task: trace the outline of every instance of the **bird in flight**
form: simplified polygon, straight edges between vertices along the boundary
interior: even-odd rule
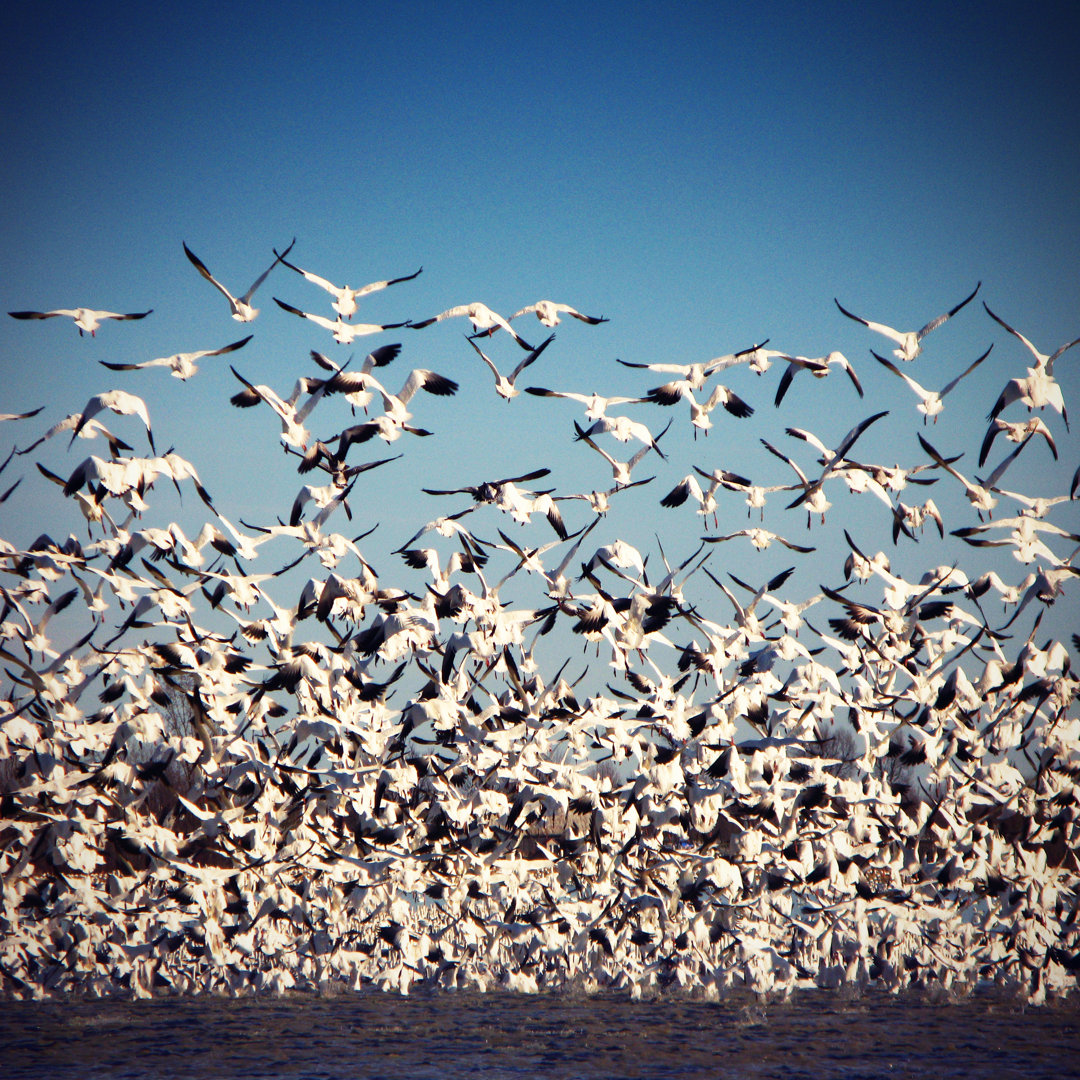
[[[518,343],[524,350],[533,351],[533,347],[520,337],[505,318],[482,303],[475,302],[450,308],[433,317],[424,320],[409,322],[412,329],[421,329],[448,318],[465,316],[469,318],[476,333],[491,333],[497,328],[505,329]]]
[[[275,248],[275,260],[255,281],[243,296],[236,298],[211,274],[203,262],[183,243],[185,254],[202,276],[217,288],[228,300],[232,317],[239,322],[250,322],[257,316],[259,309],[253,307],[250,302],[254,294],[273,268],[290,252],[295,242],[295,238],[283,254],[278,255]]]
[[[201,358],[223,355],[240,349],[250,341],[253,334],[216,350],[204,350],[175,354],[142,362],[126,364],[100,361],[102,365],[111,370],[123,371],[143,369],[153,367],[168,367],[174,377],[185,380],[197,373],[198,367],[196,362]]]
[[[328,280],[309,271],[302,269],[287,261],[283,254],[278,257],[284,265],[300,274],[309,281],[323,289],[335,297],[332,307],[340,317],[351,320],[357,309],[356,300],[377,291],[381,291],[391,285],[415,279],[422,271],[422,267],[412,274],[396,278],[373,282],[356,289],[346,286],[338,287]]]
[[[553,327],[560,323],[560,314],[566,314],[591,325],[595,325],[609,321],[606,317],[597,317],[586,315],[568,305],[547,300],[541,300],[520,309],[509,317],[507,321],[512,321],[522,315],[534,313],[544,327]]]
[[[846,310],[835,297],[834,302],[844,315],[862,324],[868,328],[889,338],[901,347],[893,351],[895,356],[902,361],[912,361],[921,353],[921,343],[925,336],[948,320],[973,299],[981,286],[980,281],[971,294],[944,314],[934,318],[917,331],[899,331],[883,324],[869,321]]]
[[[31,319],[47,319],[61,316],[73,318],[81,337],[87,332],[96,337],[96,330],[102,321],[109,320],[125,321],[141,319],[152,313],[153,308],[143,312],[122,314],[79,307],[75,309],[58,309],[46,312],[34,311],[14,311],[9,313],[13,318],[26,320]]]
[[[275,303],[284,310],[297,316],[311,321],[331,331],[337,344],[350,344],[358,337],[381,332],[388,329],[399,328],[409,324],[405,322],[386,324],[377,324],[349,323],[343,320],[340,313],[336,320],[302,311],[274,297]]]

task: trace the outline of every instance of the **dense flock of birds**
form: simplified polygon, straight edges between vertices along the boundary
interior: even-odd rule
[[[664,435],[686,407],[694,434],[707,434],[722,407],[730,431],[755,410],[745,397],[775,365],[777,407],[800,374],[846,376],[840,390],[862,405],[856,366],[838,352],[812,358],[754,345],[703,363],[624,364],[654,386],[629,397],[521,384],[541,363],[563,316],[595,326],[607,320],[546,299],[504,316],[477,301],[390,325],[354,322],[364,296],[412,280],[422,271],[352,290],[290,263],[286,247],[239,299],[185,244],[185,255],[245,325],[257,317],[252,296],[279,263],[331,295],[333,318],[274,301],[343,342],[457,318],[471,323],[461,363],[487,365],[500,409],[523,392],[553,400],[596,490],[539,489],[548,468],[425,494],[447,509],[398,546],[405,585],[377,573],[351,528],[350,499],[390,457],[363,461],[359,446],[432,435],[416,418],[425,395],[454,396],[458,381],[425,368],[389,379],[403,343],[375,346],[359,364],[337,362],[314,347],[291,391],[238,378],[232,405],[264,414],[301,479],[289,513],[271,522],[230,521],[184,456],[158,452],[146,403],[126,388],[104,392],[42,431],[30,411],[0,417],[18,439],[2,465],[1,503],[34,471],[29,456],[45,439],[95,439],[97,449],[62,476],[36,461],[50,491],[83,517],[71,534],[0,546],[0,873],[0,976],[4,995],[223,993],[342,987],[617,988],[639,997],[674,986],[713,996],[734,988],[779,995],[798,987],[1007,987],[1037,1003],[1072,991],[1080,966],[1078,870],[1080,731],[1070,645],[1039,635],[1047,604],[1076,592],[1078,535],[1059,523],[1079,492],[1014,492],[1004,477],[1018,456],[1057,455],[1068,413],[1053,365],[1076,340],[1047,355],[984,304],[1027,367],[992,400],[977,467],[1008,442],[1010,452],[981,479],[932,428],[950,394],[968,392],[986,352],[943,386],[922,351],[932,330],[970,305],[979,289],[916,332],[902,332],[839,310],[897,348],[877,361],[899,380],[889,409],[872,409],[834,446],[797,427],[791,453],[765,440],[759,477],[697,466],[654,500],[656,524],[696,511],[704,537],[693,552],[643,552],[611,531],[626,492],[652,482],[648,466],[666,462]],[[910,581],[893,570],[887,552],[865,553],[846,529],[830,586],[785,592],[794,566],[755,584],[720,570],[717,545],[740,542],[810,553],[815,528],[846,491],[879,509],[899,547],[948,528],[970,553],[1011,551],[1014,574],[937,565]],[[922,416],[919,457],[902,467],[865,461],[858,444],[890,411],[907,415],[909,389]],[[150,499],[168,484],[199,499],[199,533],[152,519]],[[218,348],[105,367],[195,377],[200,360],[243,350],[250,336]],[[10,312],[17,319],[73,318],[80,335],[146,315],[79,309]],[[583,650],[609,672],[604,691],[586,694],[572,674]],[[946,522],[929,494],[933,484],[966,496],[970,517]],[[764,527],[769,496],[783,501],[803,543]],[[564,636],[563,664],[542,671],[537,646]],[[499,598],[509,582],[532,589],[531,607]],[[529,314],[550,334],[532,345]]]

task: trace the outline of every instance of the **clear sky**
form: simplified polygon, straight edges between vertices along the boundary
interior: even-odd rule
[[[227,405],[238,386],[227,365],[286,394],[315,347],[342,361],[353,351],[276,307],[271,297],[329,316],[328,296],[280,265],[255,296],[262,313],[248,328],[231,321],[224,300],[183,257],[184,241],[232,291],[241,293],[295,235],[291,260],[342,285],[424,272],[362,303],[365,321],[418,320],[474,299],[506,314],[545,296],[611,320],[595,328],[566,319],[551,347],[520,382],[562,390],[638,393],[662,380],[613,361],[692,363],[757,343],[813,357],[838,348],[856,365],[868,396],[861,402],[840,372],[821,382],[801,376],[780,411],[772,406],[779,367],[759,378],[741,369],[725,380],[758,411],[744,422],[718,411],[710,439],[692,443],[685,408],[635,407],[655,431],[672,417],[668,465],[653,457],[640,466],[658,480],[633,495],[633,537],[646,547],[660,528],[670,557],[687,556],[702,528],[689,509],[662,511],[657,501],[691,466],[737,468],[763,483],[789,483],[791,470],[759,448],[764,435],[811,468],[814,453],[782,432],[790,423],[816,430],[829,445],[871,411],[893,411],[859,446],[870,460],[922,462],[914,397],[869,355],[891,345],[840,314],[833,302],[900,329],[917,328],[983,283],[978,299],[932,336],[910,374],[938,388],[993,343],[991,358],[951,396],[930,440],[973,474],[987,412],[1008,378],[1022,374],[1029,355],[983,311],[981,300],[1048,352],[1080,333],[1080,78],[1072,29],[1051,11],[1018,4],[556,3],[266,3],[123,6],[9,3],[1,15],[0,311],[89,306],[154,314],[140,322],[106,324],[94,339],[79,339],[69,320],[0,323],[1,412],[44,406],[49,424],[112,386],[140,394],[151,408],[159,450],[172,444],[196,465],[224,513],[262,523],[286,512],[300,481],[278,450],[274,418]],[[414,400],[416,420],[436,435],[392,444],[407,457],[371,475],[370,499],[357,499],[355,532],[381,523],[371,551],[396,547],[425,521],[468,502],[417,496],[419,486],[454,487],[548,465],[559,492],[606,485],[603,463],[572,438],[570,403],[525,397],[502,403],[456,321],[361,341],[406,345],[387,377],[395,389],[412,367],[430,367],[461,381],[457,398]],[[843,523],[871,550],[892,549],[888,513],[839,489],[832,533],[805,533],[805,516],[769,511],[765,524],[803,543],[831,534],[833,544],[792,594],[840,581]],[[28,469],[23,485],[0,509],[1,534],[26,541],[46,526],[64,532],[78,523],[51,516],[56,491]],[[1055,416],[1062,459],[1055,468],[1044,446],[1030,446],[1003,483],[1043,493],[1065,490],[1080,453]],[[97,365],[220,346],[254,332],[242,353],[211,360],[185,385],[157,370],[114,374]],[[732,541],[713,564],[760,581],[793,558],[774,549],[761,556]],[[63,476],[97,446],[56,440],[41,455]],[[925,567],[971,557],[960,544],[936,546],[892,552]],[[1080,347],[1062,360],[1056,375],[1076,402]],[[484,347],[505,370],[523,355],[501,334]],[[320,430],[322,407],[312,416],[317,435],[331,435],[348,421],[339,404]],[[723,532],[747,524],[741,499],[729,496]],[[965,506],[947,477],[932,490],[938,505]],[[117,418],[108,425],[141,449],[137,423]],[[379,574],[400,581],[403,570],[379,556]],[[30,429],[5,425],[3,449]],[[531,317],[521,330],[536,344],[543,331]],[[1076,529],[1077,513],[1054,517]]]

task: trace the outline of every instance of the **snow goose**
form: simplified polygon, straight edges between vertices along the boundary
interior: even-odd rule
[[[720,384],[715,387],[707,401],[703,405],[695,398],[692,380],[676,380],[648,391],[646,400],[665,406],[672,406],[684,399],[690,404],[690,417],[695,439],[699,430],[703,430],[707,434],[713,425],[709,414],[719,405],[737,418],[747,418],[753,414],[754,409],[725,386]]]
[[[746,528],[727,535],[702,537],[703,541],[710,543],[718,543],[744,536],[748,538],[756,549],[760,551],[767,549],[773,541],[777,541],[792,550],[801,553],[809,553],[815,551],[815,547],[798,545],[777,534],[762,528]]]
[[[722,370],[741,364],[746,363],[758,374],[763,373],[771,364],[772,359],[782,356],[780,352],[763,348],[769,339],[765,339],[762,343],[737,352],[718,356],[708,361],[689,364],[663,363],[638,363],[617,359],[616,362],[625,367],[653,371],[658,373],[675,374],[688,381],[694,391],[702,389],[708,376]]]
[[[569,305],[548,300],[542,300],[522,308],[507,318],[507,323],[525,314],[534,313],[544,327],[554,327],[560,323],[560,315],[565,314],[591,325],[595,325],[609,321],[606,317],[596,317],[583,314]]]
[[[302,311],[274,297],[275,303],[284,310],[297,316],[311,321],[333,333],[335,341],[339,344],[351,344],[357,337],[369,335],[408,325],[405,321],[388,324],[354,324],[344,321],[340,316],[335,320]]]
[[[986,433],[980,451],[978,465],[982,467],[993,443],[997,436],[1003,433],[1008,441],[1019,443],[1024,441],[1029,435],[1037,434],[1045,438],[1055,460],[1058,458],[1057,446],[1049,429],[1040,417],[1034,417],[1025,422],[1010,422],[995,417]]]
[[[621,442],[629,442],[632,438],[654,449],[662,458],[666,457],[656,444],[651,432],[644,423],[634,421],[625,416],[604,416],[593,423],[585,432],[585,436],[590,437],[602,433],[609,433],[617,440]]]
[[[628,461],[624,462],[616,460],[602,448],[596,444],[575,420],[574,427],[578,437],[577,441],[583,441],[601,455],[611,466],[616,487],[623,487],[629,485],[632,470],[644,457],[650,450],[655,448],[659,441],[671,426],[671,421],[653,440],[652,445],[645,445]]]
[[[691,496],[699,505],[696,512],[704,517],[712,514],[714,526],[718,524],[717,512],[719,507],[714,493],[722,486],[730,488],[747,488],[750,484],[749,480],[734,473],[719,469],[709,474],[695,465],[695,471],[710,482],[707,489],[703,489],[693,474],[687,474],[674,488],[661,498],[660,505],[667,508],[682,506]]]
[[[648,398],[617,396],[606,397],[594,393],[588,394],[555,391],[540,387],[527,387],[525,392],[535,396],[562,398],[578,402],[585,406],[585,414],[588,419],[595,420],[602,419],[606,414],[607,409],[619,405],[648,402]]]
[[[779,406],[798,371],[807,370],[818,379],[827,377],[831,365],[837,365],[844,370],[852,382],[859,396],[863,398],[863,390],[853,367],[843,354],[835,350],[820,358],[812,358],[783,354],[775,354],[777,359],[787,362],[788,366],[781,377],[774,400],[774,405]]]
[[[468,317],[476,333],[491,333],[497,328],[505,329],[518,343],[525,350],[532,351],[533,347],[521,338],[505,318],[482,303],[474,302],[452,307],[431,318],[419,321],[413,321],[408,324],[414,329],[421,329],[449,318],[458,317]]]
[[[338,435],[338,447],[335,457],[338,462],[343,461],[351,444],[366,442],[377,435],[388,442],[394,441],[404,433],[420,436],[430,436],[431,432],[408,423],[412,415],[407,406],[417,391],[422,390],[437,396],[451,396],[457,392],[458,384],[454,381],[427,369],[414,369],[401,390],[396,394],[391,394],[371,375],[366,376],[367,384],[375,389],[383,399],[384,414],[364,423],[350,427]]]
[[[325,394],[328,381],[299,379],[288,399],[283,399],[269,386],[252,384],[230,365],[230,369],[245,388],[230,398],[230,403],[239,408],[251,408],[263,400],[281,419],[281,440],[285,445],[306,449],[310,434],[304,426],[304,421]],[[316,388],[310,393],[307,401],[302,406],[296,407],[300,396],[316,383]]]
[[[555,335],[551,334],[547,339],[529,353],[513,370],[509,376],[502,375],[492,361],[479,347],[472,338],[466,335],[466,339],[490,370],[495,378],[495,388],[498,395],[502,397],[508,402],[520,393],[516,388],[515,383],[518,376],[523,370],[534,362],[552,341]]]
[[[848,432],[835,450],[827,450],[816,436],[802,429],[786,428],[788,434],[808,442],[822,450],[824,470],[816,481],[810,482],[794,462],[763,439],[761,441],[771,453],[788,463],[799,477],[803,492],[787,506],[790,509],[805,503],[808,511],[808,526],[814,513],[820,513],[823,524],[825,512],[829,505],[823,494],[823,485],[826,479],[839,473],[846,454],[866,429],[878,420],[887,415],[888,411],[881,411],[863,420]]]
[[[188,258],[202,276],[217,288],[228,300],[232,317],[239,322],[251,322],[257,315],[259,309],[252,307],[250,302],[254,294],[277,263],[282,257],[275,252],[275,261],[256,280],[242,297],[236,298],[211,274],[205,265],[187,246],[185,241],[182,246]],[[295,242],[295,238],[283,254],[287,255]]]
[[[935,448],[919,434],[918,439],[924,450],[938,466],[954,476],[964,486],[966,495],[969,501],[976,510],[981,522],[984,511],[988,517],[992,517],[992,511],[998,501],[993,492],[999,479],[1034,435],[1028,435],[998,466],[985,482],[970,481],[957,471],[950,462],[957,459],[944,459]]]
[[[137,370],[154,367],[168,367],[172,376],[185,381],[198,372],[197,361],[203,358],[224,355],[235,351],[246,345],[253,335],[248,336],[218,349],[180,353],[143,362],[126,364],[100,361],[103,366],[111,370],[122,371]]]
[[[1061,414],[1068,428],[1067,414],[1061,387],[1053,377],[1053,363],[1067,350],[1080,343],[1080,337],[1062,345],[1052,354],[1047,355],[1039,352],[1028,339],[991,311],[984,301],[983,306],[989,315],[1005,329],[1023,343],[1035,359],[1035,367],[1028,367],[1026,377],[1012,379],[1005,387],[988,415],[988,420],[994,420],[1002,410],[1015,401],[1021,401],[1029,410],[1049,405]]]
[[[872,355],[886,368],[905,381],[912,390],[921,400],[917,408],[924,416],[924,425],[930,417],[937,423],[937,418],[944,408],[943,398],[954,389],[959,382],[985,360],[993,348],[992,344],[990,347],[957,376],[937,391],[927,390],[911,377],[896,367],[893,363],[871,350]]]
[[[121,390],[114,390],[93,396],[82,410],[81,418],[75,426],[71,442],[78,436],[85,426],[100,412],[107,409],[119,415],[136,415],[144,423],[152,451],[154,444],[150,419],[146,405],[141,398]]]
[[[357,300],[376,291],[380,291],[392,285],[415,279],[422,271],[422,267],[412,274],[400,277],[370,283],[358,289],[353,289],[348,286],[338,287],[328,280],[288,262],[284,255],[279,255],[280,262],[336,298],[331,305],[340,317],[351,320],[357,309]]]
[[[973,299],[981,286],[980,281],[971,294],[944,314],[937,317],[926,324],[920,330],[902,332],[885,325],[869,321],[847,310],[834,298],[836,305],[845,316],[864,325],[868,328],[889,338],[901,347],[893,352],[897,358],[904,361],[913,361],[920,353],[922,339],[958,312]]]
[[[46,319],[61,316],[72,318],[81,337],[87,332],[96,337],[96,330],[103,320],[125,321],[141,319],[152,313],[153,308],[143,312],[122,314],[79,307],[75,309],[58,309],[46,312],[34,311],[14,311],[9,313],[13,318],[25,320],[30,319]]]

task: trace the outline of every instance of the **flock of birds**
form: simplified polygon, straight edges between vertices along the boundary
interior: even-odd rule
[[[1057,454],[1068,414],[1053,365],[1079,338],[1047,355],[986,306],[986,313],[1031,355],[1025,375],[1010,379],[990,406],[978,468],[1003,438],[1015,446],[984,479],[960,471],[932,422],[990,350],[933,392],[940,379],[921,353],[932,330],[970,305],[978,290],[916,332],[901,332],[838,309],[897,348],[874,358],[914,392],[922,453],[903,467],[868,461],[858,448],[888,413],[874,409],[835,444],[793,426],[791,453],[764,440],[761,476],[696,465],[657,499],[656,524],[695,510],[705,534],[693,552],[644,552],[611,531],[628,492],[654,482],[646,467],[669,465],[658,414],[687,406],[693,435],[750,417],[755,407],[719,380],[780,370],[775,407],[800,375],[845,374],[860,401],[865,392],[853,364],[838,352],[812,358],[755,345],[702,363],[623,364],[663,383],[629,397],[517,384],[553,343],[521,336],[526,315],[553,331],[564,315],[594,326],[607,320],[546,299],[504,317],[480,302],[452,306],[430,318],[375,325],[353,321],[365,296],[415,279],[421,271],[349,289],[288,262],[292,243],[236,298],[185,244],[187,260],[225,297],[233,320],[254,321],[253,295],[279,263],[332,296],[333,318],[274,301],[347,344],[360,337],[468,318],[462,362],[489,368],[497,402],[532,394],[571,414],[583,472],[605,477],[592,491],[539,490],[548,468],[423,494],[449,507],[400,544],[398,583],[377,572],[351,528],[351,500],[392,457],[361,461],[357,444],[431,435],[414,417],[424,394],[453,397],[459,381],[423,368],[387,385],[403,343],[378,345],[355,367],[314,349],[290,392],[237,377],[233,406],[261,410],[302,480],[288,514],[266,523],[229,520],[186,457],[156,450],[148,407],[130,390],[114,389],[14,446],[0,467],[3,504],[34,470],[14,476],[46,439],[97,440],[98,450],[61,475],[37,461],[37,474],[83,518],[71,535],[0,544],[0,874],[0,975],[4,995],[226,993],[333,987],[617,988],[639,997],[673,986],[713,996],[739,986],[767,995],[802,987],[1008,987],[1036,1002],[1073,991],[1080,966],[1080,719],[1070,646],[1038,634],[1046,606],[1077,586],[1079,534],[1054,521],[1078,496],[1079,469],[1067,493],[1029,494],[1002,485],[1019,454]],[[721,571],[718,544],[816,550],[764,527],[767,498],[778,495],[792,519],[819,525],[842,492],[870,496],[896,546],[947,526],[928,489],[962,490],[972,513],[951,531],[973,554],[992,547],[1016,556],[1012,576],[942,564],[906,580],[883,551],[864,553],[846,528],[830,585],[793,592],[794,565],[757,584]],[[155,487],[196,494],[204,523],[192,538],[175,522],[149,524]],[[219,348],[104,367],[125,373],[160,367],[187,381],[203,359],[241,351],[251,336]],[[73,318],[80,334],[146,315],[79,309],[10,312],[17,319]],[[585,695],[573,673],[583,650],[609,664],[605,689]],[[541,643],[567,640],[566,660],[543,670]],[[5,430],[28,431],[38,410],[0,416]],[[517,355],[509,374],[487,355],[502,341]],[[516,588],[531,589],[531,605],[506,598]]]

